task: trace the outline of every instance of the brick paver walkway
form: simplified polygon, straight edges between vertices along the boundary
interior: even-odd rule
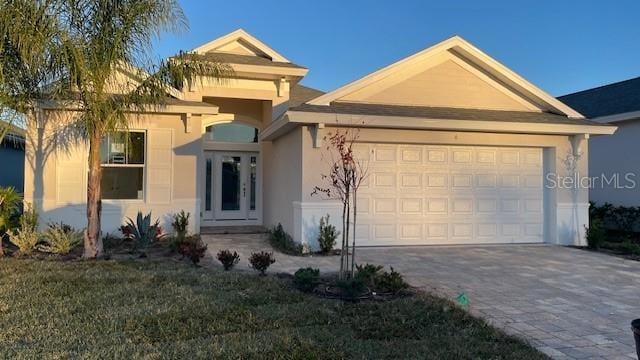
[[[511,334],[519,336],[550,356],[559,359],[636,359],[633,338],[629,325],[631,320],[640,316],[640,263],[607,255],[558,246],[515,246],[413,247],[363,248],[357,251],[357,261],[392,266],[402,273],[412,285],[452,298],[463,291],[467,294],[471,303],[470,310]],[[243,259],[238,268],[247,269],[246,260],[251,251],[271,248],[257,235],[217,235],[204,237],[213,255],[220,249],[226,248],[238,251]],[[338,257],[293,257],[276,253],[277,262],[270,270],[274,272],[293,272],[301,267],[311,266],[326,271],[336,270]]]

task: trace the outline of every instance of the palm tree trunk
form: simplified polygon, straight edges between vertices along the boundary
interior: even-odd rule
[[[86,259],[95,259],[103,256],[103,246],[100,234],[101,230],[101,183],[102,173],[100,151],[100,146],[102,138],[102,133],[99,129],[93,128],[90,133],[89,142],[89,156],[88,163],[89,167],[87,197],[87,227],[85,231],[84,246],[84,253],[83,257]]]

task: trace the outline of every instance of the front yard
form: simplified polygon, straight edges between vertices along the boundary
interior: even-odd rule
[[[171,260],[70,262],[22,260],[5,258],[0,264],[0,358],[140,358],[312,358],[417,358],[450,359],[473,358],[533,359],[546,357],[529,346],[472,317],[443,300],[426,295],[380,303],[348,304],[304,294],[292,288],[288,280],[238,272],[226,272],[194,267]]]

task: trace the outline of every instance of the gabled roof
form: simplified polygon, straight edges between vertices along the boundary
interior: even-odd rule
[[[358,80],[346,85],[308,102],[312,105],[322,105],[327,106],[343,97],[370,86],[394,74],[432,57],[446,53],[451,54],[469,64],[471,68],[478,70],[486,81],[503,88],[513,97],[522,102],[536,107],[543,111],[580,119],[585,117],[571,108],[526,80],[457,35],[440,43],[372,73]]]
[[[237,29],[237,30],[213,40],[192,50],[194,52],[200,54],[218,50],[229,44],[236,42],[270,59],[271,61],[276,62],[290,63],[290,61],[270,47],[265,44],[242,29]]]
[[[191,52],[194,56],[211,57],[213,60],[229,64],[238,76],[252,76],[257,75],[261,77],[267,76],[277,78],[299,79],[307,74],[308,70],[304,67],[293,63],[270,47],[265,44],[242,29],[238,29],[228,34],[207,43],[192,50]]]
[[[291,108],[296,107],[303,104],[308,101],[318,97],[326,93],[325,92],[309,87],[299,84],[295,84],[291,86],[289,94],[289,107]]]
[[[558,99],[579,111],[590,118],[610,117],[613,115],[624,114],[628,114],[640,111],[640,77],[630,79],[606,85],[573,93],[558,97]],[[635,115],[640,118],[640,113]],[[622,117],[618,120],[624,120]]]
[[[243,55],[239,54],[225,53],[220,53],[216,52],[216,53],[207,54],[204,58],[210,55],[214,59],[220,62],[224,63],[233,64],[248,65],[267,66],[287,68],[306,69],[305,67],[293,63],[287,62],[274,62],[269,59],[257,56]]]
[[[147,71],[130,63],[122,63],[116,68],[116,72],[123,75],[133,81],[137,84],[141,83],[143,80],[151,76]],[[170,85],[166,85],[165,87],[167,94],[175,98],[179,99],[183,99],[183,95],[182,92]]]
[[[543,113],[519,111],[507,111],[442,107],[404,106],[394,105],[333,102],[329,106],[305,104],[296,107],[290,108],[290,112],[308,112],[353,115],[384,116],[429,119],[439,119],[485,121],[516,122],[544,124],[563,124],[603,126],[601,124],[582,119],[576,119],[561,115],[549,113]]]

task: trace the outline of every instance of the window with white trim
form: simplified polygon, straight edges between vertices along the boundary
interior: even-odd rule
[[[146,132],[141,131],[121,131],[109,135],[103,138],[101,145],[102,179],[101,184],[102,199],[127,200],[143,200],[143,194],[145,159]]]

